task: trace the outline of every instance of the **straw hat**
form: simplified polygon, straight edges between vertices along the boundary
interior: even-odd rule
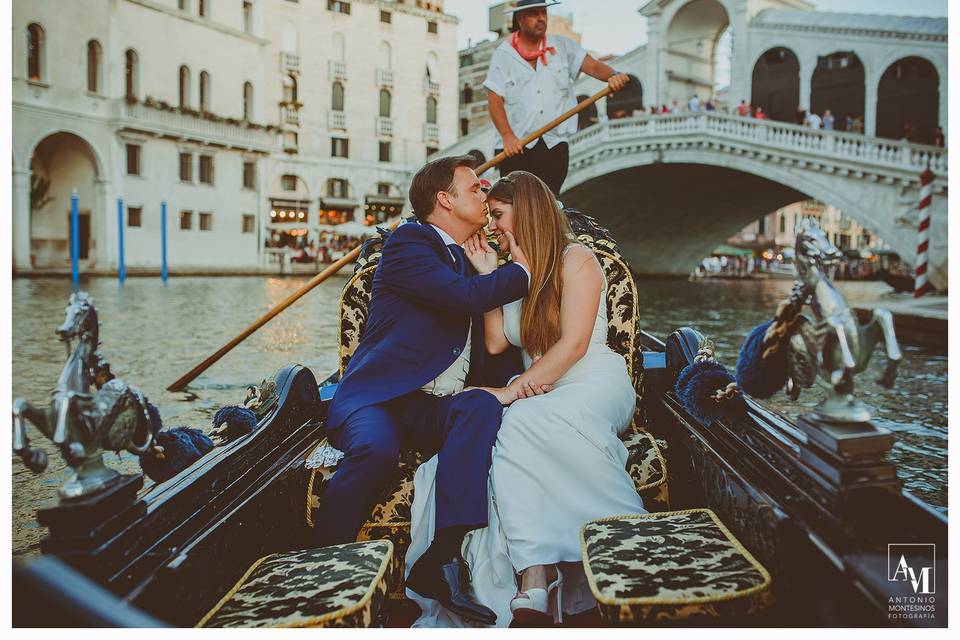
[[[559,0],[550,1],[544,0],[516,0],[503,9],[506,14],[511,14],[529,9],[538,8],[544,8],[555,5],[560,4]]]

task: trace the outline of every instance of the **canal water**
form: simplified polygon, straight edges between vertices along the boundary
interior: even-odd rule
[[[238,346],[191,384],[188,393],[167,393],[165,388],[306,282],[308,278],[204,277],[171,278],[166,285],[154,278],[132,278],[122,286],[110,278],[93,278],[83,282],[81,287],[92,295],[100,318],[101,351],[117,377],[140,389],[159,407],[165,426],[187,425],[209,429],[212,416],[221,405],[241,403],[247,384],[258,383],[286,363],[296,362],[311,368],[320,380],[336,369],[337,299],[346,279],[340,275],[324,283]],[[947,505],[947,359],[945,354],[904,343],[905,358],[896,389],[888,391],[873,383],[883,369],[883,350],[877,353],[869,371],[858,377],[858,394],[875,408],[878,423],[895,431],[898,438],[893,456],[908,489],[944,513]],[[732,368],[740,345],[750,328],[770,317],[779,301],[788,295],[791,284],[788,280],[724,281],[639,280],[643,328],[662,338],[678,326],[693,326],[716,341],[720,359]],[[12,281],[13,397],[23,397],[35,404],[46,404],[64,361],[65,351],[53,331],[63,320],[71,283],[62,279],[16,279]],[[39,554],[39,541],[46,531],[36,523],[36,509],[52,502],[67,473],[61,458],[39,433],[31,429],[33,443],[48,448],[51,465],[43,475],[34,475],[13,458],[13,555]],[[851,303],[895,300],[883,283],[841,282],[837,284]],[[770,403],[792,417],[820,402],[819,393],[807,389],[795,405],[779,394]],[[108,453],[106,464],[130,473],[139,467],[133,455]]]

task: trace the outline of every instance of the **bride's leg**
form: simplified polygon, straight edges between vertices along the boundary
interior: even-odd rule
[[[542,589],[546,589],[548,585],[556,579],[557,575],[557,570],[555,565],[546,566],[542,565],[537,565],[529,567],[521,573],[521,584],[520,591],[525,591],[536,588]]]

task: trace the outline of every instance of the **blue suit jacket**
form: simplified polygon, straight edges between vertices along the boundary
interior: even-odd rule
[[[466,340],[469,320],[473,320],[470,369],[467,385],[484,384],[484,354],[483,313],[526,296],[528,288],[528,276],[520,265],[509,264],[488,275],[478,275],[468,264],[468,276],[459,275],[448,249],[437,232],[427,224],[407,223],[397,228],[385,244],[374,277],[366,327],[363,336],[344,373],[329,409],[327,428],[338,428],[356,410],[396,398],[420,388],[446,370],[459,356]]]

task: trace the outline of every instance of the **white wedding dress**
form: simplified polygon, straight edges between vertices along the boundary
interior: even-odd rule
[[[626,469],[627,451],[617,434],[630,425],[637,399],[623,357],[607,347],[605,284],[587,353],[556,382],[551,393],[517,401],[505,410],[495,446],[489,478],[489,526],[468,533],[461,551],[470,568],[475,599],[497,613],[497,626],[507,627],[513,619],[509,603],[518,591],[516,573],[532,565],[559,563],[564,576],[563,607],[565,615],[582,612],[596,606],[582,570],[579,531],[584,522],[603,517],[646,512]],[[414,479],[411,544],[406,556],[405,575],[434,538],[435,506],[435,481],[437,461],[437,455],[419,467]],[[474,626],[432,601],[407,590],[407,596],[419,603],[423,613],[413,627],[454,627]],[[520,346],[520,300],[503,307],[505,335],[511,344]],[[531,367],[531,356],[523,352],[524,368]]]

